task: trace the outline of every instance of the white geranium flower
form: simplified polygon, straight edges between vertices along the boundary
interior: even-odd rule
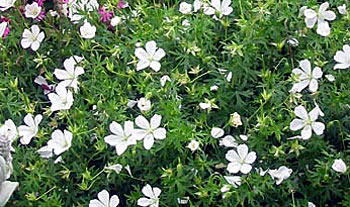
[[[218,145],[222,146],[229,147],[234,147],[234,148],[238,146],[238,145],[234,137],[230,135],[225,136],[221,141],[220,139],[220,144]]]
[[[131,121],[126,121],[124,124],[124,130],[123,128],[120,124],[114,121],[110,124],[109,128],[113,135],[109,135],[104,138],[105,142],[112,146],[116,147],[116,151],[119,156],[124,153],[128,146],[136,144],[136,140],[134,136],[132,136],[134,131],[134,123]]]
[[[4,11],[14,6],[14,3],[17,1],[15,0],[0,0],[0,11]]]
[[[90,22],[85,21],[83,26],[80,27],[80,33],[82,38],[87,39],[91,39],[95,37],[96,29],[97,28],[89,23]]]
[[[329,8],[329,4],[330,3],[326,2],[322,4],[321,5],[317,13],[314,10],[310,9],[306,9],[304,10],[305,20],[306,26],[309,28],[313,28],[317,20],[317,33],[321,35],[322,36],[327,36],[330,34],[330,30],[329,23],[325,20],[331,21],[335,19],[336,17],[335,13],[332,11],[327,11],[328,6]]]
[[[151,110],[151,101],[149,100],[144,97],[142,98],[140,98],[137,103],[138,108],[142,111],[147,111]]]
[[[24,31],[22,35],[21,46],[25,49],[31,47],[32,50],[35,51],[39,49],[41,43],[45,37],[45,36],[44,32],[40,32],[40,28],[36,25],[32,25],[31,27],[31,31],[27,29],[24,29]]]
[[[191,142],[187,145],[187,149],[188,148],[193,152],[197,150],[198,150],[199,146],[199,142],[195,140],[191,140]]]
[[[335,77],[331,74],[328,74],[324,76],[326,77],[328,81],[333,82],[335,81]]]
[[[34,81],[36,84],[40,85],[43,90],[43,91],[46,96],[49,92],[50,93],[55,90],[55,85],[49,85],[46,80],[43,76],[40,75],[36,77]]]
[[[163,88],[168,80],[170,83],[171,80],[169,76],[167,75],[162,76],[160,79],[161,85]]]
[[[211,133],[210,133],[213,138],[219,138],[223,136],[224,134],[224,130],[218,127],[214,127],[211,129]]]
[[[112,24],[110,25],[114,27],[117,26],[119,23],[120,25],[121,19],[122,21],[121,17],[117,16],[114,16],[111,20],[110,24]]]
[[[255,152],[249,152],[248,154],[248,147],[246,144],[242,144],[237,147],[237,151],[233,150],[229,150],[226,154],[226,159],[231,162],[227,165],[227,170],[231,173],[238,173],[239,171],[244,174],[248,174],[251,170],[252,168],[251,164],[255,161],[257,157]]]
[[[16,125],[14,123],[11,119],[7,119],[4,124],[0,127],[0,136],[4,137],[12,143],[17,137],[18,134]]]
[[[203,3],[202,4],[201,0],[195,0],[193,4],[194,10],[194,12],[196,12],[202,7]]]
[[[148,184],[142,188],[142,193],[147,197],[143,197],[139,199],[138,200],[137,205],[139,206],[143,206],[158,207],[159,205],[159,197],[161,193],[161,189],[157,188],[158,187],[153,188]]]
[[[292,131],[296,131],[302,129],[301,133],[301,137],[304,141],[305,140],[309,139],[312,135],[312,131],[313,131],[318,135],[322,135],[325,128],[324,124],[320,122],[316,122],[317,119],[320,114],[320,109],[316,106],[312,111],[308,113],[305,108],[305,107],[300,105],[295,108],[294,113],[299,118],[295,118],[290,124],[290,128]]]
[[[308,202],[308,207],[316,207],[316,205],[314,203],[310,202]]]
[[[109,166],[105,167],[105,169],[114,171],[118,174],[122,171],[123,167],[121,164],[116,164]]]
[[[37,151],[40,155],[40,157],[48,159],[49,158],[53,156],[53,151],[52,153],[53,149],[52,148],[46,145],[47,146],[42,147],[38,150]]]
[[[7,22],[3,22],[1,23],[0,24],[0,38],[2,38],[4,34],[7,27],[8,22],[7,24]]]
[[[95,10],[99,8],[99,4],[98,4],[97,0],[70,0],[69,12],[69,16],[68,16],[73,23],[77,23],[78,21],[84,17],[84,16],[79,13],[81,13],[80,10],[87,11],[91,11]]]
[[[343,160],[341,159],[336,159],[332,165],[332,169],[337,172],[341,173],[345,173],[347,169],[347,167]]]
[[[26,145],[28,145],[30,142],[32,138],[36,136],[38,131],[38,127],[43,117],[40,114],[35,116],[34,120],[32,114],[27,114],[24,118],[24,123],[27,125],[22,125],[18,127],[18,130],[21,144]]]
[[[64,66],[65,70],[59,69],[55,69],[54,74],[55,75],[57,79],[61,80],[62,81],[58,84],[64,87],[72,87],[76,93],[78,90],[78,84],[79,86],[78,77],[79,75],[84,74],[84,70],[83,68],[78,66],[76,68],[76,64],[82,60],[82,58],[77,56],[72,56],[64,61]]]
[[[340,14],[345,15],[346,15],[347,11],[346,10],[346,5],[344,4],[342,5],[337,7],[338,10]]]
[[[73,104],[73,100],[74,101],[72,92],[66,88],[62,85],[58,85],[56,88],[56,93],[52,93],[48,94],[48,97],[51,102],[51,111],[53,112],[59,110],[61,110],[70,109]]]
[[[277,185],[281,184],[283,180],[285,180],[290,177],[290,176],[293,171],[293,170],[286,167],[286,166],[282,166],[277,169],[279,170],[271,170],[271,168],[268,172],[272,178],[273,179],[277,179],[276,182]]]
[[[71,147],[72,138],[73,136],[71,132],[66,130],[65,129],[63,133],[61,130],[57,129],[52,133],[51,138],[48,142],[47,144],[49,148],[53,149],[54,153],[54,154],[59,155],[67,150]]]
[[[224,176],[225,180],[235,188],[236,188],[241,185],[241,177],[239,176]]]
[[[338,64],[337,63],[334,67],[334,69],[346,69],[350,67],[350,46],[346,44],[346,45],[343,46],[343,51],[337,51],[335,57],[334,55],[334,59]]]
[[[312,70],[311,69],[311,64],[309,60],[304,60],[300,61],[300,70],[299,68],[293,69],[292,74],[296,75],[298,83],[294,83],[294,84],[290,92],[300,92],[309,85],[309,90],[312,92],[316,92],[318,88],[318,84],[317,79],[321,78],[323,74],[323,73],[321,69],[322,68],[316,67]]]
[[[192,5],[188,3],[184,2],[181,2],[179,6],[179,11],[183,14],[187,14],[191,13],[192,9]]]
[[[144,117],[140,114],[135,120],[136,125],[142,129],[136,129],[134,130],[134,134],[137,140],[141,140],[144,139],[144,148],[147,150],[151,149],[154,143],[154,139],[158,139],[161,140],[166,138],[166,129],[161,127],[159,127],[161,123],[162,116],[157,114],[156,114],[151,118],[150,122]]]
[[[230,114],[230,117],[229,124],[234,127],[237,127],[242,125],[242,122],[240,114],[236,112],[232,113],[234,114]]]
[[[157,48],[156,43],[155,41],[150,41],[145,44],[146,51],[142,48],[136,48],[135,52],[135,56],[139,59],[136,70],[138,71],[150,67],[156,72],[160,71],[161,65],[159,62],[166,54],[164,50],[161,48]]]
[[[232,0],[222,0],[222,3],[221,0],[211,0],[210,5],[211,6],[208,6],[204,7],[204,13],[207,15],[212,15],[217,18],[221,18],[225,15],[229,15],[231,14],[233,10],[231,6],[230,7],[231,1]]]
[[[99,191],[98,196],[97,194],[98,199],[91,200],[89,204],[89,207],[117,207],[119,204],[119,199],[117,195],[112,195],[114,196],[110,197],[108,191],[104,190],[100,192]]]
[[[33,2],[32,4],[27,4],[25,7],[25,14],[26,18],[32,18],[34,19],[38,17],[42,9],[38,4],[37,2]]]

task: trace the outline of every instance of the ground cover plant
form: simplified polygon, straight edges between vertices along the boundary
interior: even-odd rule
[[[179,206],[309,206],[350,206],[350,177],[348,167],[350,163],[350,13],[347,0],[311,1],[295,0],[128,0],[0,0],[0,206],[27,207],[54,207]]]

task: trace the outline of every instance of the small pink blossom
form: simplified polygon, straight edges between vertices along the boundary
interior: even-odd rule
[[[113,14],[113,11],[108,11],[103,7],[99,9],[98,13],[101,15],[100,20],[104,23],[110,21],[110,20],[113,16],[114,12]]]

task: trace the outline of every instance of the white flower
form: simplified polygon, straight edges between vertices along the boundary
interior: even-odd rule
[[[134,107],[138,102],[138,101],[128,99],[127,106],[130,108]]]
[[[53,112],[59,110],[61,110],[70,109],[73,104],[73,100],[74,101],[72,92],[66,88],[62,85],[58,85],[56,88],[56,93],[52,93],[48,94],[48,97],[51,102],[51,111]]]
[[[14,3],[17,1],[15,0],[0,0],[0,11],[4,11],[14,6]]]
[[[97,194],[98,199],[91,200],[89,204],[89,207],[117,207],[119,204],[119,199],[117,195],[112,195],[114,196],[110,197],[108,191],[104,190],[100,192],[99,191],[98,196]]]
[[[170,83],[171,80],[169,76],[167,75],[162,76],[160,79],[161,85],[163,88],[168,80]]]
[[[219,87],[216,85],[214,85],[210,87],[210,91],[217,91]]]
[[[32,4],[27,4],[25,7],[25,14],[26,18],[32,18],[34,19],[38,17],[40,13],[42,8],[39,6],[37,2],[33,2]]]
[[[47,158],[45,159],[52,157],[53,155],[53,151],[52,153],[53,149],[52,148],[46,145],[47,146],[42,147],[38,150],[37,151],[40,155],[40,157],[45,158]]]
[[[229,124],[234,127],[237,127],[242,125],[241,117],[240,114],[239,114],[236,112],[232,113],[234,114],[230,114],[230,117]]]
[[[116,16],[112,18],[110,23],[112,27],[113,26],[114,27],[118,25],[118,23],[119,25],[121,21],[121,17],[117,16]]]
[[[7,27],[7,22],[3,22],[1,23],[0,24],[0,38],[2,38],[4,34]]]
[[[40,32],[40,28],[36,25],[32,25],[31,27],[31,31],[27,29],[24,29],[24,31],[22,35],[21,46],[25,49],[31,47],[32,50],[35,51],[39,49],[40,45],[40,44],[43,40],[45,36],[44,32]]]
[[[199,142],[195,140],[191,140],[191,142],[187,145],[187,149],[188,147],[192,152],[196,151],[199,147]]]
[[[132,135],[134,131],[134,123],[131,121],[126,121],[124,124],[124,130],[122,127],[119,123],[113,121],[109,126],[110,130],[113,134],[109,135],[104,138],[105,142],[111,145],[111,146],[115,146],[117,154],[120,155],[124,153],[128,146],[136,144],[136,140],[134,136],[132,136]]]
[[[76,23],[77,22],[84,17],[84,16],[80,14],[82,12],[80,12],[81,10],[86,11],[92,11],[99,8],[99,4],[98,4],[97,0],[70,0],[69,13],[69,18],[70,18],[72,22]]]
[[[310,202],[308,202],[308,207],[316,207],[316,205],[314,203]]]
[[[192,10],[192,5],[188,3],[184,2],[181,2],[179,6],[179,11],[183,14],[189,14]]]
[[[182,25],[184,28],[184,30],[187,30],[190,25],[191,27],[190,21],[186,19],[182,21]]]
[[[345,15],[346,15],[347,11],[346,10],[346,5],[344,4],[342,5],[337,7],[338,10],[340,14]]]
[[[150,41],[145,44],[146,51],[142,48],[136,48],[135,52],[135,56],[139,59],[136,70],[138,71],[144,69],[148,67],[150,67],[156,72],[160,71],[161,65],[159,62],[162,58],[166,55],[164,50],[161,48],[157,48],[156,43],[155,41]]]
[[[258,171],[260,176],[265,176],[265,175],[269,170],[270,169],[264,170],[260,167],[258,170],[256,167],[257,173]]]
[[[211,129],[211,133],[210,133],[213,138],[219,138],[223,136],[224,134],[224,130],[220,128],[216,127],[214,127]]]
[[[147,111],[151,110],[151,101],[149,100],[144,97],[142,98],[140,98],[137,103],[138,108],[142,111]]]
[[[194,12],[196,12],[200,9],[203,4],[201,1],[202,0],[195,0],[193,4],[194,10]]]
[[[114,165],[113,165],[105,167],[105,169],[109,170],[113,170],[114,171],[118,174],[122,171],[123,167],[121,164],[116,164]]]
[[[251,165],[256,159],[256,153],[254,152],[249,152],[248,154],[248,149],[247,145],[243,144],[242,144],[237,147],[237,152],[234,150],[229,150],[226,154],[226,159],[231,162],[227,165],[227,170],[231,173],[238,173],[239,171],[243,173],[243,174],[247,174],[251,171],[252,167]]]
[[[341,159],[336,159],[332,165],[332,169],[337,172],[341,173],[345,173],[347,169],[347,167],[343,160]]]
[[[311,64],[309,60],[304,60],[300,61],[300,68],[302,69],[297,68],[292,70],[292,73],[297,76],[296,77],[298,82],[294,84],[290,92],[300,92],[309,85],[309,91],[313,92],[317,91],[318,87],[318,84],[317,79],[321,78],[323,74],[321,68],[317,67],[315,67],[312,72],[311,69]]]
[[[241,177],[239,176],[224,176],[225,180],[235,188],[236,188],[241,185]]]
[[[272,178],[273,179],[277,179],[276,182],[277,185],[281,184],[283,180],[285,180],[290,177],[290,176],[293,171],[293,170],[286,167],[286,166],[282,166],[277,169],[279,170],[271,170],[271,168],[268,172]]]
[[[250,136],[244,135],[239,135],[239,136],[243,141],[247,141],[249,137]]]
[[[233,136],[229,135],[225,136],[221,141],[220,139],[220,144],[218,145],[222,146],[229,147],[234,147],[234,148],[238,146],[237,142],[236,141]]]
[[[211,0],[210,6],[204,7],[204,13],[207,15],[214,15],[214,17],[221,18],[224,16],[222,15],[227,15],[231,14],[233,10],[231,6],[230,8],[231,0],[222,0],[222,3],[221,0]]]
[[[139,199],[138,200],[137,205],[139,206],[143,206],[158,207],[159,205],[159,198],[158,198],[161,193],[161,189],[157,188],[158,187],[153,188],[148,184],[142,188],[142,193],[147,197],[143,197]]]
[[[27,125],[22,125],[18,127],[18,130],[21,144],[26,145],[30,143],[31,139],[37,135],[38,130],[38,126],[43,118],[42,115],[36,115],[34,119],[32,114],[27,114],[24,118],[24,123]]]
[[[12,143],[16,138],[18,134],[17,129],[17,128],[14,123],[11,119],[7,119],[4,124],[0,127],[0,136],[4,137]]]
[[[316,122],[317,119],[320,114],[320,109],[316,106],[312,111],[308,113],[305,108],[305,107],[300,105],[295,108],[294,112],[297,117],[299,117],[300,118],[295,118],[290,124],[290,128],[292,131],[296,131],[301,129],[304,128],[301,132],[301,138],[305,140],[309,139],[312,135],[312,130],[318,135],[322,135],[325,128],[324,124],[320,122]]]
[[[49,85],[46,80],[43,76],[40,75],[36,77],[34,81],[36,84],[40,85],[43,90],[44,94],[46,95],[51,92],[55,90],[55,86],[53,85]]]
[[[326,77],[328,81],[333,82],[335,81],[335,77],[331,74],[328,74],[324,76]]]
[[[147,150],[151,149],[154,143],[154,139],[158,139],[161,140],[166,138],[166,129],[161,127],[159,127],[161,123],[162,116],[157,114],[156,114],[151,118],[150,122],[144,117],[140,114],[135,120],[136,125],[142,129],[136,129],[134,130],[134,134],[137,140],[141,140],[144,139],[144,148]]]
[[[73,136],[72,133],[66,130],[65,129],[63,133],[61,130],[57,129],[52,133],[51,138],[47,143],[49,148],[53,149],[54,153],[57,155],[59,155],[67,150],[71,147],[72,137]]]
[[[317,13],[314,10],[310,9],[306,9],[304,10],[305,20],[306,26],[309,28],[313,28],[317,20],[317,33],[321,35],[322,36],[327,36],[330,34],[330,30],[329,23],[325,20],[331,21],[335,19],[336,17],[335,13],[332,11],[327,11],[328,6],[329,8],[329,4],[330,3],[326,2],[322,4],[321,5]]]
[[[64,66],[65,70],[59,69],[55,69],[54,73],[57,79],[61,80],[61,82],[57,85],[60,85],[64,87],[72,87],[76,93],[78,90],[78,84],[79,84],[78,80],[78,76],[85,73],[83,68],[78,66],[76,68],[76,64],[82,60],[82,58],[77,56],[72,56],[64,61]]]
[[[334,67],[334,69],[346,69],[350,67],[350,46],[348,45],[344,45],[343,47],[343,51],[337,51],[335,57],[334,55],[334,59],[338,64],[337,63]]]
[[[80,31],[81,37],[87,39],[91,39],[95,37],[96,29],[97,28],[89,23],[90,22],[85,21],[83,26],[80,27]]]

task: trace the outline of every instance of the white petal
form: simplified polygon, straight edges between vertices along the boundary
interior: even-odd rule
[[[112,146],[116,146],[116,145],[120,144],[121,140],[121,138],[119,136],[115,135],[109,135],[105,137],[104,140],[106,143]]]
[[[320,5],[319,12],[325,12],[329,6],[329,3],[327,2],[325,2]]]
[[[33,115],[31,114],[27,114],[24,118],[24,123],[28,126],[32,128],[36,128],[34,127],[36,126],[34,122]]]
[[[123,136],[124,135],[124,131],[121,125],[118,123],[114,121],[109,125],[110,131],[114,134],[115,134],[119,136]]]
[[[150,122],[151,122],[150,124],[152,125],[150,125],[152,129],[155,129],[159,127],[161,123],[162,116],[157,114],[156,114],[151,118]]]
[[[241,164],[238,162],[232,162],[230,163],[229,163],[227,168],[228,172],[234,174],[239,172],[241,167]]]
[[[300,105],[296,107],[294,111],[295,115],[300,118],[304,120],[306,120],[308,118],[308,114],[304,106]]]
[[[239,155],[241,159],[245,159],[248,153],[248,146],[246,144],[242,144],[238,146],[237,149],[238,155]]]
[[[153,58],[158,61],[160,60],[166,55],[164,50],[161,48],[159,48],[154,55]]]
[[[318,88],[318,83],[316,79],[312,79],[310,82],[309,86],[309,90],[312,92],[316,92]]]
[[[216,127],[213,127],[211,130],[211,136],[214,138],[219,138],[223,136],[224,134],[224,130],[220,128]]]
[[[146,118],[141,115],[139,115],[135,120],[136,125],[141,128],[144,129],[148,129],[150,128],[150,124]]]
[[[117,207],[118,206],[120,201],[119,200],[118,196],[117,195],[113,195],[110,200],[110,202],[109,207]]]
[[[292,131],[296,131],[299,130],[305,126],[305,122],[303,120],[299,119],[294,119],[290,124],[290,128]]]
[[[142,198],[138,199],[137,205],[140,206],[148,206],[152,203],[151,199],[145,198]]]
[[[166,137],[166,129],[164,128],[159,128],[157,129],[153,132],[154,138],[159,139],[165,139]]]
[[[150,63],[150,67],[156,72],[158,72],[160,70],[161,66],[161,64],[157,61],[153,61]]]
[[[243,174],[247,174],[251,171],[252,167],[251,165],[247,164],[243,164],[240,169],[240,170]]]
[[[157,48],[156,43],[155,41],[150,41],[146,43],[145,47],[148,54],[153,57],[155,53]]]
[[[161,189],[160,189],[156,187],[154,187],[153,190],[155,197],[159,197],[159,196],[161,193]]]
[[[140,60],[137,65],[136,71],[137,69],[137,71],[142,70],[148,67],[148,65],[149,67],[151,63],[147,60]]]
[[[123,142],[121,142],[114,147],[116,147],[116,151],[119,156],[125,152],[128,146],[127,143],[122,141]]]
[[[40,42],[39,41],[35,41],[31,44],[31,48],[33,51],[37,51],[38,50],[40,46]]]
[[[225,156],[228,161],[233,162],[240,162],[241,158],[240,157],[236,152],[235,150],[229,150],[226,154]]]
[[[92,199],[89,203],[89,207],[105,207],[99,200],[95,199],[93,201]]]
[[[149,134],[147,130],[139,129],[134,129],[132,136],[134,139],[138,140],[142,140],[145,136]]]
[[[322,135],[325,129],[325,125],[323,123],[319,122],[313,122],[312,124],[312,128],[314,132],[318,135]]]
[[[313,78],[318,79],[322,77],[323,73],[321,68],[317,67],[315,67],[312,73]]]
[[[304,12],[304,16],[309,19],[316,18],[317,14],[314,10],[310,9],[305,9]]]
[[[306,125],[303,129],[301,133],[302,138],[305,140],[309,139],[312,135],[312,129],[310,125]]]
[[[54,74],[55,75],[57,79],[62,80],[70,79],[71,77],[69,73],[65,70],[57,69],[55,69]]]
[[[326,21],[320,21],[319,19],[317,28],[316,32],[322,36],[328,36],[330,34],[330,30],[329,23]]]
[[[102,190],[104,191],[99,192],[97,196],[100,201],[107,207],[108,207],[109,199],[109,194],[106,190]]]
[[[143,141],[144,147],[147,151],[148,150],[151,149],[154,143],[154,139],[153,135],[148,134],[144,139]]]
[[[257,157],[255,152],[250,152],[247,156],[245,160],[245,163],[251,164],[255,162],[253,161],[255,161]]]
[[[336,18],[336,14],[332,11],[327,11],[323,14],[325,19],[331,21],[335,19]]]
[[[25,38],[21,40],[21,45],[24,49],[29,48],[32,43],[30,40],[30,39]]]
[[[313,18],[305,18],[305,22],[307,27],[309,28],[313,28],[317,20],[317,18],[315,17]]]
[[[155,196],[153,192],[152,187],[148,184],[142,188],[142,193],[146,196],[150,198],[154,198]]]
[[[311,74],[311,64],[309,60],[305,59],[305,60],[300,61],[300,68],[307,74]]]
[[[135,56],[141,60],[148,60],[148,55],[146,51],[142,48],[136,48],[135,52]]]

